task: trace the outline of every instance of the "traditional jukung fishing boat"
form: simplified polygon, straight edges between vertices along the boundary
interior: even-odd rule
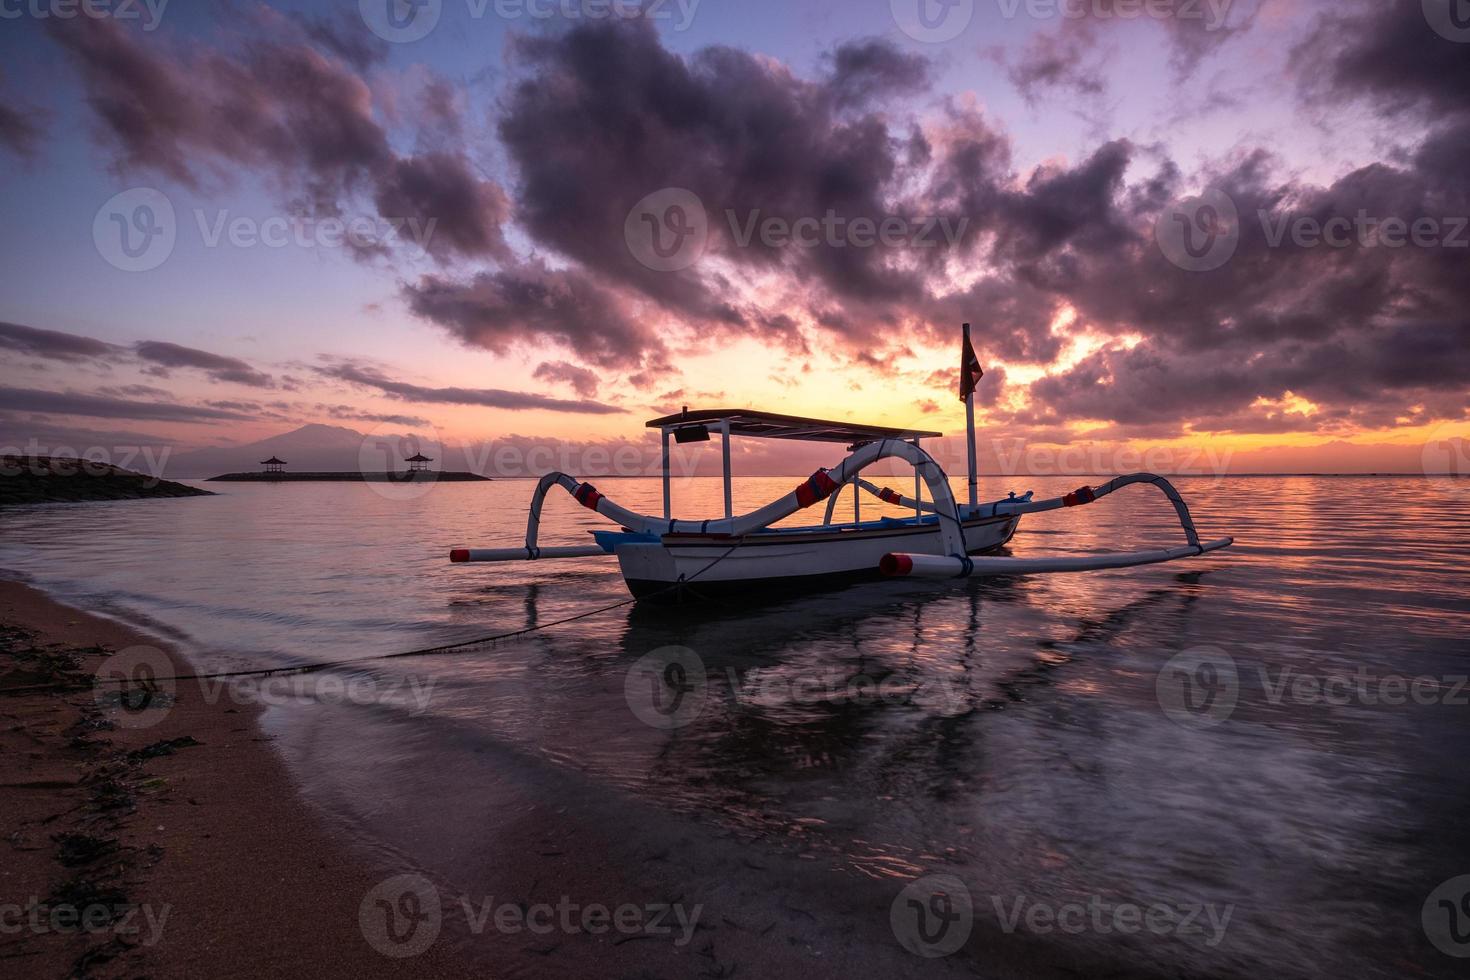
[[[941,437],[941,433],[789,416],[752,410],[688,410],[645,423],[661,431],[663,516],[639,514],[615,503],[590,483],[556,471],[540,478],[532,497],[524,547],[452,550],[453,562],[498,562],[615,556],[633,596],[685,598],[730,591],[827,587],[886,576],[961,577],[1085,571],[1139,566],[1200,555],[1232,545],[1231,537],[1202,544],[1184,500],[1166,478],[1146,473],[1121,476],[1099,486],[1084,486],[1061,497],[1035,501],[1031,493],[986,503],[978,502],[972,391],[981,373],[970,344],[967,323],[964,335],[961,392],[967,411],[969,503],[957,503],[943,468],[923,447],[924,440]],[[1179,547],[1094,555],[1024,558],[989,555],[1012,539],[1022,515],[1089,504],[1122,487],[1148,483],[1160,489],[1173,505],[1187,541]],[[733,514],[730,440],[736,436],[845,444],[850,454],[835,467],[820,469],[787,494],[747,514]],[[709,441],[716,432],[722,439],[724,518],[686,520],[672,518],[671,444]],[[537,545],[542,504],[552,487],[560,487],[583,505],[620,526],[617,530],[593,531],[595,545],[545,548]],[[859,474],[884,459],[899,459],[914,468],[913,497],[868,482]],[[862,493],[913,512],[911,516],[862,520],[859,500]],[[823,523],[794,527],[773,527],[792,514],[826,501]],[[844,485],[852,487],[853,520],[834,523],[835,504]]]

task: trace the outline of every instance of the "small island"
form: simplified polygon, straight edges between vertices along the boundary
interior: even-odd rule
[[[425,471],[360,472],[356,471],[334,472],[280,472],[276,473],[250,472],[228,473],[209,478],[206,482],[384,482],[395,483],[468,482],[489,481],[491,478],[468,472]]]
[[[200,496],[213,494],[209,491],[127,470],[108,464],[83,459],[0,455],[0,506],[56,502],[74,502]]]
[[[468,472],[445,472],[430,470],[426,467],[434,460],[419,453],[404,460],[408,463],[408,470],[390,471],[286,472],[287,462],[274,456],[260,462],[262,471],[229,473],[209,478],[208,482],[384,482],[397,483],[466,482],[489,481],[490,478]]]

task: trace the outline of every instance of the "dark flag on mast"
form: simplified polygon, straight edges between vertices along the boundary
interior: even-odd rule
[[[969,324],[964,324],[963,337],[959,395],[961,401],[967,401],[975,390],[979,381],[983,376],[983,371],[970,341]]]

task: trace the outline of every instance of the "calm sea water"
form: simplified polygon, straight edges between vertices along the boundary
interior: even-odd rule
[[[1463,687],[1470,630],[1470,481],[1357,478],[1180,479],[1204,538],[1234,534],[1235,548],[1191,562],[1095,574],[990,581],[881,583],[780,601],[677,609],[630,606],[494,647],[363,667],[344,676],[372,683],[373,696],[274,705],[265,721],[309,798],[367,848],[468,894],[509,845],[501,807],[510,799],[542,801],[588,826],[618,827],[631,840],[674,834],[694,849],[671,857],[686,891],[736,919],[806,874],[828,875],[832,900],[771,931],[802,930],[809,945],[857,943],[841,894],[894,895],[915,876],[953,873],[967,886],[986,950],[1040,944],[1172,976],[1452,976],[1465,964],[1437,948],[1470,931],[1470,920],[1431,893],[1470,869],[1470,688]],[[225,668],[370,656],[552,622],[626,597],[614,560],[454,567],[445,560],[451,546],[517,544],[532,484],[504,481],[405,490],[352,484],[212,485],[219,497],[17,509],[5,513],[0,564],[73,602],[140,622],[181,642],[202,667]],[[1151,488],[1130,488],[1088,508],[1025,518],[1010,553],[1026,556],[1179,542],[1171,510]],[[685,647],[705,674],[678,728],[650,726],[637,664]],[[930,974],[935,963],[902,951],[885,915],[860,922],[874,975]],[[1128,932],[1064,918],[1069,907],[1178,909],[1174,927]],[[600,520],[557,493],[545,509],[542,544],[583,543]],[[719,483],[689,479],[675,490],[679,516],[718,515]],[[1030,489],[1045,497],[1086,482],[1075,478],[986,479],[987,498]],[[633,509],[659,510],[656,481],[605,481],[601,489]],[[737,512],[788,490],[794,479],[737,480]],[[746,856],[738,889],[720,861],[698,859],[736,842]],[[973,942],[947,965],[977,958]]]

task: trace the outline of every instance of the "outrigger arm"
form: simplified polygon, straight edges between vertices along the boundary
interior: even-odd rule
[[[580,482],[565,473],[548,473],[538,481],[529,513],[525,546],[521,548],[487,549],[457,549],[450,553],[452,562],[492,562],[571,557],[590,557],[607,553],[597,546],[542,548],[537,545],[541,511],[546,495],[553,486],[560,486],[584,506],[635,532],[661,535],[679,533],[740,537],[763,529],[804,508],[828,498],[863,469],[885,458],[900,458],[910,463],[929,486],[945,551],[963,555],[964,547],[958,508],[942,468],[924,449],[913,443],[898,439],[883,439],[860,446],[832,470],[821,469],[788,494],[750,513],[721,519],[701,521],[680,520],[639,514],[614,503],[588,482]]]
[[[1003,557],[971,557],[960,552],[942,556],[924,554],[889,553],[880,561],[880,570],[889,577],[960,577],[1087,571],[1139,566],[1201,555],[1233,545],[1233,538],[1228,537],[1205,543],[1201,542],[1187,506],[1182,497],[1168,480],[1154,474],[1139,473],[1118,477],[1096,488],[1085,486],[1063,496],[1037,501],[1024,500],[1002,501],[977,508],[978,516],[1016,515],[1041,512],[1089,504],[1125,486],[1148,483],[1158,487],[1173,504],[1188,544],[1177,548],[1069,557],[1015,558]]]

